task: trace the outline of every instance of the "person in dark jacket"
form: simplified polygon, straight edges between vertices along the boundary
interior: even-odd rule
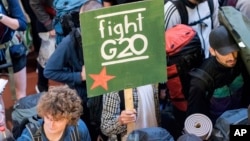
[[[235,109],[243,107],[247,107],[249,103],[250,79],[249,75],[240,57],[238,52],[239,48],[234,40],[230,34],[224,26],[220,26],[212,30],[209,36],[210,48],[210,52],[212,56],[205,60],[199,69],[204,71],[213,79],[213,83],[206,84],[202,79],[193,76],[190,83],[190,88],[189,93],[187,114],[190,115],[194,113],[201,113],[206,115],[210,117],[213,123],[224,112],[228,110]]]
[[[48,79],[44,77],[43,73],[45,65],[46,64],[48,59],[55,49],[55,38],[56,34],[53,26],[52,21],[55,15],[55,11],[53,8],[53,0],[30,0],[29,3],[38,20],[36,23],[36,28],[39,33],[38,34],[41,39],[41,44],[38,56],[37,58],[38,80],[36,87],[36,91],[37,93],[48,90]]]

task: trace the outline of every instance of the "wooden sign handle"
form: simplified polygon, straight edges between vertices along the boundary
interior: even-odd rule
[[[126,110],[130,110],[134,109],[133,97],[132,88],[128,88],[130,89],[125,89],[124,92],[125,108]],[[135,127],[135,123],[134,122],[132,123],[127,124],[127,135],[132,131],[133,131]]]

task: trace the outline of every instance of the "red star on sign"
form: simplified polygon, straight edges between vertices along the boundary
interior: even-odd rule
[[[107,75],[106,71],[106,67],[104,67],[99,74],[89,74],[89,75],[94,81],[93,86],[92,84],[91,89],[93,89],[99,86],[103,87],[106,91],[108,89],[107,82],[108,81],[114,78],[116,76]]]

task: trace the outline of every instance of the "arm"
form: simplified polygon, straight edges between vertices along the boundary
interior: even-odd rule
[[[16,141],[33,141],[31,136],[28,130],[25,128],[22,133],[20,137],[18,137]]]
[[[110,136],[113,134],[117,135],[118,134],[122,133],[126,131],[126,126],[121,124],[121,122],[119,122],[120,112],[121,114],[120,105],[120,100],[118,92],[110,92],[112,93],[103,95],[103,107],[101,119],[101,129],[102,133],[108,136]]]
[[[77,62],[75,51],[73,46],[75,45],[72,35],[68,35],[70,36],[65,37],[55,50],[53,54],[52,54],[47,62],[47,63],[44,70],[44,76],[47,78],[58,82],[70,84],[74,85],[75,84],[81,84],[83,80],[81,76],[82,67],[83,66],[69,66],[69,62],[73,61]],[[81,69],[76,69],[72,70],[72,68],[70,67],[80,67]],[[81,65],[79,64],[70,64],[73,65]]]
[[[26,28],[27,27],[26,18],[23,11],[22,10],[21,6],[19,2],[19,0],[9,0],[7,1],[8,3],[10,16],[1,14],[3,16],[1,20],[0,21],[2,23],[8,27],[14,30],[17,30],[24,31]]]
[[[181,19],[178,11],[174,4],[170,1],[169,1],[165,4],[164,5],[164,9],[165,25],[165,30],[170,28],[177,24],[180,24],[181,23]]]
[[[206,91],[205,85],[203,81],[197,78],[193,77],[192,78],[190,84],[190,88],[189,92],[188,103],[187,114],[188,116],[195,113],[201,113],[206,115],[210,115],[208,114],[209,110],[209,104],[206,95],[207,89]]]
[[[31,7],[37,18],[44,26],[49,31],[53,30],[52,20],[49,14],[45,11],[44,4],[45,2],[41,0],[30,0],[29,2]]]

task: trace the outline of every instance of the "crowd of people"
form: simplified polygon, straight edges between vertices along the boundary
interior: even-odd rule
[[[78,139],[86,141],[104,141],[109,140],[115,135],[118,140],[126,141],[127,129],[128,123],[135,123],[135,129],[150,127],[169,127],[163,124],[168,123],[161,113],[165,110],[168,99],[168,89],[166,85],[149,84],[133,88],[132,93],[134,101],[134,109],[130,110],[126,110],[124,106],[123,90],[109,93],[104,95],[90,98],[87,97],[86,78],[84,61],[83,57],[81,35],[79,24],[79,14],[92,10],[133,2],[142,0],[80,0],[73,4],[77,5],[77,13],[69,25],[78,25],[78,27],[74,26],[67,34],[59,34],[56,28],[57,12],[57,3],[67,7],[67,1],[53,0],[28,0],[24,1],[14,0],[6,0],[8,4],[8,9],[5,8],[5,2],[2,0],[0,4],[0,66],[7,63],[9,53],[12,66],[7,68],[13,68],[14,76],[14,83],[17,101],[26,96],[26,85],[27,81],[26,64],[27,59],[26,52],[26,48],[21,41],[17,42],[16,41],[18,31],[24,31],[27,27],[25,13],[31,17],[33,41],[35,49],[38,53],[37,59],[38,81],[35,89],[37,93],[42,92],[46,92],[40,99],[37,106],[38,114],[41,118],[40,122],[42,130],[42,139],[46,141],[72,140],[71,132],[75,131],[75,126],[77,129]],[[218,17],[219,8],[227,0],[178,0],[183,2],[187,10],[188,22],[197,33],[201,40],[201,45],[205,53],[204,61],[198,69],[202,70],[209,74],[213,80],[213,86],[206,86],[202,80],[195,77],[191,77],[188,95],[188,104],[187,109],[184,113],[175,108],[173,112],[179,114],[175,117],[184,119],[190,115],[197,113],[205,114],[211,119],[214,125],[217,118],[224,112],[231,109],[246,107],[250,104],[250,77],[242,60],[239,54],[240,49],[230,33],[225,26],[220,25]],[[182,23],[181,16],[176,7],[171,0],[163,0],[165,30]],[[246,17],[250,18],[250,1],[246,0],[239,0],[234,7],[242,12]],[[29,132],[26,128],[17,140],[33,140]],[[64,84],[68,86],[49,87],[48,80],[53,80]],[[173,134],[176,141],[182,133]],[[183,120],[174,120],[179,123],[183,129]],[[212,9],[209,5],[208,1],[212,1]],[[196,21],[202,21],[192,25]],[[171,133],[171,129],[165,128]]]

